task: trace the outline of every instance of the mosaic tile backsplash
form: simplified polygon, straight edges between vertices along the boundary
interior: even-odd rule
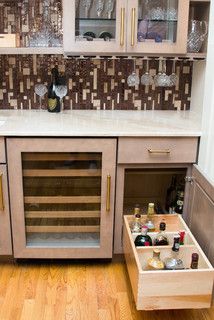
[[[138,57],[134,60],[121,58],[114,60],[108,58],[102,59],[82,59],[72,58],[67,60],[61,55],[11,55],[7,56],[0,56],[0,109],[40,109],[39,97],[34,94],[34,85],[38,83],[43,83],[48,86],[51,82],[51,69],[57,65],[60,72],[66,76],[68,88],[68,94],[64,100],[64,109],[92,109],[97,110],[101,109],[112,110],[186,110],[190,109],[192,73],[192,62],[188,61],[176,61],[176,72],[179,76],[179,81],[176,87],[168,87],[164,88],[152,86],[144,86],[140,84],[138,87],[129,87],[127,83],[127,78],[132,72],[135,64],[136,72],[141,77],[146,70],[146,61]],[[149,65],[150,73],[153,75],[158,74],[159,60],[150,60]],[[167,74],[172,74],[172,61],[168,60],[166,64],[167,68]],[[42,102],[42,108],[47,108],[47,93]]]

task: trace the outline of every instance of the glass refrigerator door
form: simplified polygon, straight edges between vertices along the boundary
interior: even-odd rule
[[[26,247],[74,247],[78,248],[99,247],[100,243],[101,183],[102,159],[102,153],[22,153],[23,184],[24,200],[26,243]]]

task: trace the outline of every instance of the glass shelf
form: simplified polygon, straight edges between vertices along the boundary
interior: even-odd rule
[[[78,20],[83,21],[116,21],[116,19],[112,19],[102,18],[77,18],[74,20],[80,21]]]

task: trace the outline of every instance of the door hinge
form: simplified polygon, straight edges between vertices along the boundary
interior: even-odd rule
[[[188,182],[192,184],[194,179],[192,176],[186,176],[185,178],[185,182]]]

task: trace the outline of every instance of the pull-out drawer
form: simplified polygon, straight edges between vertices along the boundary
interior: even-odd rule
[[[129,227],[132,217],[128,216],[123,217],[125,221],[124,228],[123,243],[126,262],[137,310],[183,309],[196,308],[209,308],[211,304],[214,274],[214,270],[185,223],[181,217],[176,215],[155,216],[155,225],[159,225],[160,220],[164,218],[166,221],[170,245],[166,246],[155,247],[160,249],[162,260],[171,255],[171,245],[172,237],[169,236],[171,232],[175,233],[182,229],[186,231],[186,239],[184,245],[180,247],[179,256],[183,261],[185,269],[181,270],[146,271],[145,268],[148,259],[152,256],[154,247],[141,247],[135,247],[134,240],[137,234],[132,234]],[[193,252],[199,253],[199,262],[198,269],[190,269],[191,260],[191,256]]]
[[[120,138],[118,145],[118,163],[122,164],[125,163],[137,164],[138,163],[195,163],[197,158],[198,139],[193,137],[187,138],[176,138],[160,137],[162,138],[154,137],[145,137],[143,138]]]
[[[6,163],[5,148],[5,142],[3,137],[0,137],[0,163]]]

